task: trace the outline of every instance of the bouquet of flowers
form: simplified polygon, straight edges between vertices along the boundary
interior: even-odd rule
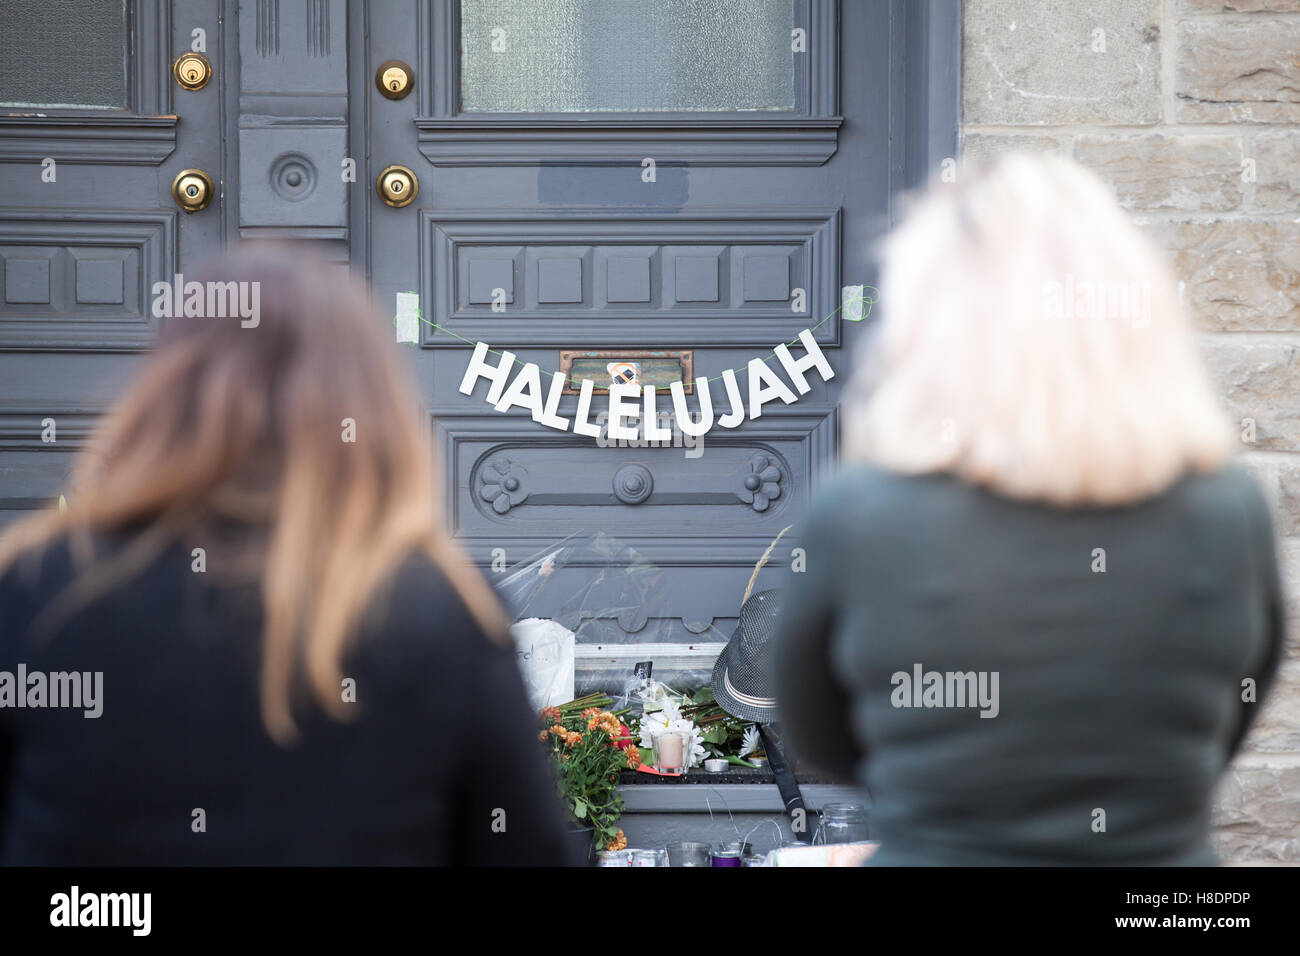
[[[689,767],[700,766],[707,757],[722,758],[734,765],[755,769],[755,765],[743,758],[761,753],[761,743],[756,726],[724,712],[716,702],[711,687],[700,687],[692,694],[677,694],[658,684],[653,690],[662,691],[656,698],[645,702],[645,711],[639,724],[639,730],[642,762],[653,760],[651,748],[654,736],[663,731],[681,731],[689,737]]]
[[[752,768],[756,766],[743,758],[762,754],[762,745],[757,728],[754,724],[729,715],[716,703],[712,689],[706,685],[686,699],[680,709],[682,717],[691,721],[698,729],[699,740],[703,743],[713,757],[722,758],[734,765]]]
[[[635,769],[640,763],[640,754],[630,729],[621,721],[621,712],[606,710],[612,701],[606,695],[592,694],[559,706],[543,708],[540,712],[542,727],[538,738],[547,748],[555,769],[558,792],[572,820],[579,826],[593,826],[596,846],[614,850],[626,847],[626,838],[617,823],[624,809],[622,797],[617,791],[620,770]]]
[[[702,734],[692,720],[683,716],[680,706],[672,697],[667,697],[657,709],[644,713],[639,724],[640,744],[643,751],[650,751],[655,736],[666,731],[681,731],[688,739],[686,767],[694,767],[701,765],[706,756]]]

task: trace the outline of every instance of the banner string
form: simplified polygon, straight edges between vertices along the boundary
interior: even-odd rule
[[[867,289],[873,294],[879,292],[874,286],[863,285],[864,295],[849,298],[843,301],[840,306],[807,331],[813,332],[838,314],[848,305],[856,303],[863,303],[863,310],[860,316],[853,318],[846,317],[846,321],[859,322],[869,317],[873,306],[877,300],[876,296],[865,294]],[[471,346],[477,346],[477,341],[464,336],[451,329],[426,319],[423,315],[421,307],[417,306],[415,316],[421,322],[439,331],[444,332]],[[570,387],[580,387],[582,380],[567,378],[565,383]],[[504,358],[506,353],[500,350],[489,348],[487,352]],[[766,363],[776,355],[774,348],[771,353],[761,359]],[[721,380],[726,372],[705,380],[709,382]],[[513,360],[516,365],[529,365],[514,355]],[[785,344],[787,347],[798,344],[798,337]],[[740,373],[745,367],[729,370],[733,373]],[[546,373],[546,379],[552,377],[555,373]],[[394,316],[394,327],[399,319]],[[414,291],[405,294],[415,295]]]

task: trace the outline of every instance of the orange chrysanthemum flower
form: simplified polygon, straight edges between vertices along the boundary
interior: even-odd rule
[[[609,851],[616,851],[625,849],[627,846],[627,840],[623,830],[619,828],[614,839],[609,842],[606,848]]]
[[[540,720],[543,725],[559,723],[562,717],[560,710],[556,707],[545,707],[540,712]]]
[[[628,768],[634,770],[640,766],[641,761],[639,749],[634,743],[630,743],[621,748],[626,760]]]

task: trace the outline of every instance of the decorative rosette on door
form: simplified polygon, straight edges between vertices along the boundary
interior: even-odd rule
[[[504,515],[524,504],[573,506],[682,504],[688,494],[693,505],[744,504],[756,512],[765,512],[781,498],[786,475],[775,453],[758,452],[727,472],[718,473],[705,480],[684,481],[676,459],[659,465],[660,481],[653,466],[638,462],[618,464],[592,459],[577,473],[565,468],[548,467],[531,476],[519,459],[502,456],[490,457],[477,470],[474,485],[476,498],[498,515]],[[516,454],[528,454],[529,449],[516,449]]]

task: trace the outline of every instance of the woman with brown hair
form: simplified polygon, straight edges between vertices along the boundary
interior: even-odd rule
[[[0,681],[0,862],[11,864],[546,864],[567,862],[566,835],[498,601],[439,525],[433,460],[418,419],[418,400],[385,322],[341,267],[305,262],[302,250],[248,245],[195,278],[203,289],[244,291],[257,316],[194,315],[166,320],[160,342],[78,463],[66,509],[50,509],[9,530],[0,555],[0,671],[27,675],[6,701]],[[55,683],[97,694],[96,710],[52,706]]]

